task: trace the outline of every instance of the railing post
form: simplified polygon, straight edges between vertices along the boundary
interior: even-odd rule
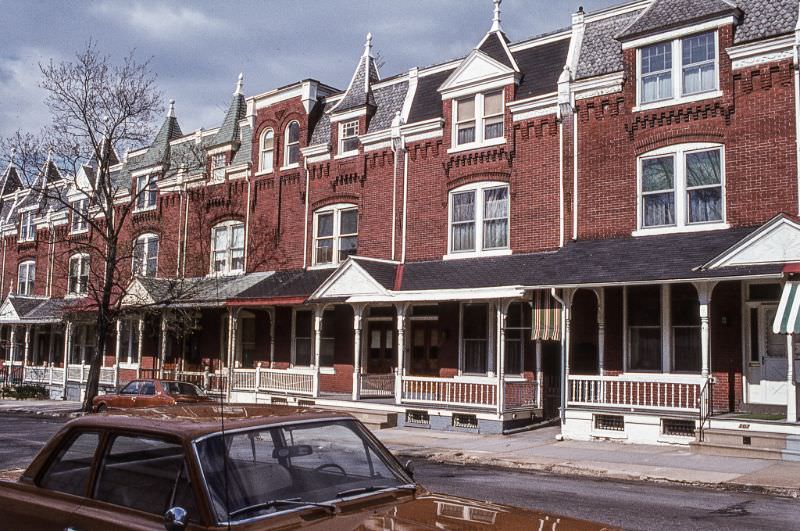
[[[205,365],[207,366],[204,366],[203,381],[203,386],[205,391],[209,391],[210,389],[210,377],[209,366]]]
[[[787,348],[787,357],[788,361],[787,374],[787,422],[795,423],[798,420],[797,409],[796,385],[794,379],[794,355],[793,334],[786,334]]]
[[[709,322],[710,306],[712,298],[712,292],[717,282],[698,282],[694,284],[698,293],[699,305],[699,310],[701,325],[701,375],[706,379],[710,373],[710,356],[709,333]]]
[[[364,309],[364,305],[360,304],[353,304],[354,317],[353,319],[354,341],[354,363],[352,389],[352,399],[355,401],[360,400],[362,365],[362,343],[361,339],[362,327],[362,318]]]
[[[67,389],[68,374],[69,356],[71,349],[72,327],[72,322],[68,319],[65,324],[64,352],[63,355],[63,370],[62,385],[63,383],[62,392],[62,399],[66,401],[67,395],[66,387]]]
[[[144,327],[145,323],[143,318],[141,316],[137,322],[137,335],[138,339],[137,344],[137,378],[141,378],[141,367],[142,361],[143,345]]]
[[[601,287],[595,290],[597,298],[597,314],[596,319],[597,323],[598,359],[598,374],[602,377],[605,373],[605,293],[605,289]]]
[[[261,373],[262,363],[258,361],[255,372],[254,387],[256,388],[253,390],[257,392],[260,387],[261,377]]]
[[[324,312],[324,306],[314,306],[313,318],[314,318],[313,326],[314,362],[314,374],[312,392],[312,397],[319,397],[320,377],[321,331]]]
[[[113,383],[114,387],[117,387],[119,383],[120,357],[121,353],[122,319],[118,319],[116,322],[115,354],[115,360],[113,378]]]
[[[395,371],[395,403],[399,405],[402,401],[402,382],[405,375],[405,326],[406,314],[408,307],[406,303],[396,305],[396,325],[397,347],[397,361]]]
[[[230,401],[232,388],[233,378],[234,363],[238,339],[238,310],[229,307],[229,338],[227,360],[228,365],[227,369],[226,394],[227,400]]]
[[[510,301],[501,301],[497,301],[497,328],[498,332],[497,337],[497,361],[496,365],[497,369],[497,390],[495,395],[497,402],[497,413],[499,417],[504,413],[504,399],[505,391],[504,387],[506,328],[506,318]]]
[[[11,353],[10,357],[11,361],[11,367],[15,364],[17,356],[17,351],[16,336],[17,326],[11,325],[9,340],[10,342],[10,349]]]

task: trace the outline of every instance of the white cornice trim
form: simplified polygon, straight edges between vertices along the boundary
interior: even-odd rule
[[[322,154],[330,153],[330,145],[326,143],[327,144],[317,144],[301,148],[301,152],[304,157],[310,157]]]
[[[572,90],[575,100],[580,100],[623,91],[622,90],[624,75],[622,71],[602,76],[574,82],[572,84]]]
[[[571,36],[571,29],[567,29],[564,31],[543,37],[542,37],[524,41],[518,43],[514,43],[508,46],[509,50],[513,53],[519,51],[535,47],[566,39]]]
[[[367,109],[366,105],[360,107],[355,109],[342,112],[335,112],[330,114],[330,123],[337,123],[342,121],[349,120],[363,116],[367,115]]]
[[[732,69],[739,69],[793,57],[793,47],[795,43],[795,38],[793,34],[742,45],[729,47],[725,50],[732,62]]]
[[[358,137],[361,143],[366,147],[366,145],[385,140],[391,139],[391,129],[389,128],[374,132],[365,134]]]
[[[557,112],[558,96],[557,91],[539,96],[511,102],[507,104],[513,116],[513,121],[521,121],[540,116],[543,116]]]
[[[270,106],[280,102],[295,98],[299,98],[303,95],[302,82],[283,89],[278,89],[252,97],[252,99],[255,103],[255,110],[270,107]]]
[[[613,7],[591,14],[587,14],[585,18],[585,23],[594,22],[627,13],[640,10],[646,8],[651,4],[652,0],[639,0],[641,1],[620,6]]]
[[[737,18],[731,15],[706,21],[698,24],[694,24],[672,30],[649,35],[622,42],[622,49],[625,50],[633,48],[637,48],[648,45],[671,40],[693,34],[716,29],[723,26],[737,24]]]

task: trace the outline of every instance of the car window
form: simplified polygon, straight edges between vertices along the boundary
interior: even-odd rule
[[[86,495],[87,488],[95,453],[99,442],[99,434],[95,432],[82,432],[71,438],[58,452],[56,457],[52,462],[42,477],[39,483],[42,488],[82,496]]]
[[[162,382],[162,386],[165,392],[171,395],[200,396],[205,395],[198,387],[190,383],[170,381],[168,382]]]
[[[142,382],[142,383],[139,389],[139,395],[155,395],[155,384],[152,382]]]
[[[137,436],[120,436],[115,437],[108,450],[99,473],[95,489],[95,498],[102,501],[160,515],[172,506],[182,506],[192,517],[197,513],[191,486],[181,445],[160,439]]]
[[[142,382],[138,381],[132,381],[123,388],[120,392],[120,394],[127,395],[133,395],[138,394],[140,386]]]

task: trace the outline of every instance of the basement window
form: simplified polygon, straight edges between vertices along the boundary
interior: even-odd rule
[[[695,435],[695,424],[694,420],[688,419],[662,419],[662,434],[671,436],[692,437]]]
[[[598,430],[615,431],[624,431],[625,427],[623,415],[594,415],[594,428]]]
[[[429,412],[422,410],[406,410],[406,418],[405,420],[406,424],[421,425],[429,425],[430,423]]]
[[[478,429],[478,423],[477,416],[472,414],[453,414],[452,419],[452,426],[457,428],[461,428]]]

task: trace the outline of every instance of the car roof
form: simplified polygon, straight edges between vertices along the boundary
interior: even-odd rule
[[[100,414],[89,415],[73,420],[67,426],[71,428],[136,431],[165,435],[188,441],[210,434],[226,431],[296,422],[304,422],[316,420],[332,420],[353,419],[349,414],[318,409],[274,405],[202,404],[186,404],[182,405],[121,410]]]

